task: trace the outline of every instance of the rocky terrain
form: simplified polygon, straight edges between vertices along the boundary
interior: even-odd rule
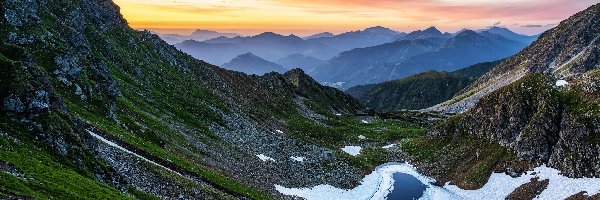
[[[363,177],[363,167],[337,151],[305,142],[311,137],[300,137],[307,132],[293,124],[320,123],[340,115],[353,115],[364,108],[358,101],[338,90],[321,86],[301,70],[293,70],[284,74],[272,73],[261,76],[251,76],[223,69],[195,59],[169,45],[150,32],[131,30],[112,1],[96,0],[72,1],[40,0],[34,1],[8,0],[1,3],[1,31],[0,61],[3,67],[0,72],[0,98],[2,104],[0,118],[0,157],[1,169],[0,198],[59,198],[63,199],[140,198],[155,196],[162,198],[246,198],[259,199],[281,197],[274,190],[275,183],[296,187],[328,183],[341,187],[350,187]],[[122,147],[117,148],[93,137],[90,131]],[[305,162],[295,161],[290,157],[305,157]],[[263,160],[258,155],[270,157],[273,161]],[[360,123],[355,119],[343,123]],[[327,132],[330,127],[319,127]]]
[[[537,41],[520,53],[508,59],[472,84],[454,99],[446,104],[450,111],[465,111],[430,131],[429,135],[435,138],[448,138],[475,137],[494,142],[515,152],[518,157],[530,163],[544,164],[560,170],[569,177],[600,177],[600,166],[599,123],[600,117],[599,112],[598,57],[600,50],[597,43],[600,27],[600,3],[561,22],[559,26],[541,35]]]

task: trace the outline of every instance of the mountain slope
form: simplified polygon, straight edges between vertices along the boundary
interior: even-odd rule
[[[493,70],[482,77],[468,87],[455,98],[434,108],[436,110],[451,112],[460,112],[465,110],[471,108],[478,99],[495,90],[511,83],[528,74],[542,72],[555,74],[559,77],[569,77],[581,74],[597,67],[596,61],[598,49],[595,47],[599,42],[597,32],[598,21],[592,12],[597,6],[591,8],[562,22],[559,26],[544,33],[532,44],[516,55],[509,58]]]
[[[416,110],[426,108],[448,100],[467,86],[478,77],[484,74],[500,63],[500,60],[495,62],[483,63],[478,64],[453,72],[442,72],[430,71],[401,79],[377,84],[358,86],[350,88],[346,92],[358,99],[368,107],[385,111],[392,111],[405,109]]]
[[[232,72],[195,59],[165,43],[156,35],[131,29],[113,2],[94,0],[70,1],[49,0],[45,1],[11,1],[1,3],[0,36],[0,61],[3,66],[0,71],[0,198],[119,199],[157,197],[161,198],[212,199],[250,198],[254,199],[279,198],[272,185],[279,184],[300,187],[321,184],[331,184],[341,187],[348,187],[362,177],[362,171],[346,157],[329,149],[309,144],[299,138],[310,138],[305,130],[291,125],[317,123],[338,113],[351,114],[360,111],[363,107],[350,96],[332,88],[323,87],[300,71],[295,70],[284,75],[272,73],[261,77]],[[312,159],[310,165],[302,165],[290,159],[291,156],[302,156]],[[278,160],[276,165],[258,159],[260,153]],[[330,129],[318,126],[325,132]]]
[[[490,140],[516,152],[519,157],[532,163],[543,164],[559,169],[564,174],[571,177],[600,177],[600,160],[598,156],[600,152],[600,131],[600,96],[598,85],[600,78],[598,57],[600,53],[598,37],[600,33],[600,4],[596,4],[562,22],[557,27],[542,34],[538,40],[520,53],[506,60],[475,82],[449,103],[458,102],[457,110],[466,110],[465,112],[442,124],[430,132],[431,136],[444,138],[459,137],[467,135]],[[465,99],[473,100],[472,104],[464,104]]]
[[[390,111],[406,109],[415,110],[428,107],[444,101],[452,97],[457,92],[468,85],[471,81],[470,77],[461,76],[454,73],[430,71],[397,80],[385,82],[380,84],[352,87],[346,92],[358,99],[370,108],[376,108],[385,111]]]
[[[236,57],[229,62],[222,65],[224,68],[252,75],[253,74],[258,75],[262,75],[269,72],[278,72],[282,73],[286,71],[286,69],[280,65],[270,62],[259,57],[251,53],[245,53],[247,54],[242,54]]]

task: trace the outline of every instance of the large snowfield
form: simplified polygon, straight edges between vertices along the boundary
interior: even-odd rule
[[[419,174],[415,168],[411,165],[406,163],[388,163],[377,168],[363,179],[360,185],[353,189],[349,190],[340,189],[329,185],[321,185],[310,188],[286,188],[279,185],[275,185],[277,191],[283,194],[299,196],[311,200],[336,200],[347,199],[366,200],[371,199],[375,200],[384,199],[393,189],[394,181],[393,174],[398,173],[404,173],[413,176],[428,187],[424,192],[422,200],[453,199],[461,199],[474,200],[485,199],[492,200],[496,199],[500,200],[503,199],[521,185],[529,182],[531,178],[537,177],[541,180],[549,179],[549,186],[535,199],[563,199],[583,191],[590,195],[600,193],[600,178],[570,178],[562,176],[558,170],[543,166],[538,167],[519,177],[514,178],[503,173],[496,173],[492,174],[488,182],[481,188],[477,190],[463,190],[454,185],[447,184],[443,187],[439,187],[431,184],[436,181],[429,177]]]

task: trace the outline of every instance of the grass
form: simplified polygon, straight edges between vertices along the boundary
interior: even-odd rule
[[[479,188],[485,184],[490,176],[498,167],[503,166],[508,163],[518,163],[518,159],[514,153],[501,146],[497,143],[469,136],[463,136],[459,138],[449,139],[435,138],[423,136],[408,140],[402,143],[401,148],[412,157],[413,161],[427,171],[437,178],[438,183],[444,183],[448,181],[458,185],[462,188],[471,189]]]
[[[56,198],[59,199],[132,199],[132,198],[118,190],[108,185],[98,182],[92,175],[85,176],[72,169],[67,165],[62,164],[61,160],[57,160],[54,156],[48,154],[46,149],[30,144],[18,139],[16,141],[10,138],[4,136],[0,136],[0,166],[3,163],[14,167],[18,174],[23,174],[18,177],[0,170],[0,198],[10,196],[23,198],[44,199]],[[6,124],[2,124],[3,130],[9,135],[24,135],[24,133],[12,132],[20,130],[10,129],[6,129]]]

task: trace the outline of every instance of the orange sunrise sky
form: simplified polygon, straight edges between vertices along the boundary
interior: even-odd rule
[[[295,34],[303,36],[326,31],[337,33],[361,29],[380,25],[399,31],[408,32],[433,26],[438,27],[441,31],[454,32],[463,28],[478,29],[494,25],[507,27],[516,32],[532,35],[540,33],[552,27],[573,14],[599,2],[598,0],[436,0],[242,0],[113,0],[119,5],[124,16],[133,28],[154,30],[163,33],[189,34],[195,29],[204,29],[252,35],[267,31],[283,34]]]

